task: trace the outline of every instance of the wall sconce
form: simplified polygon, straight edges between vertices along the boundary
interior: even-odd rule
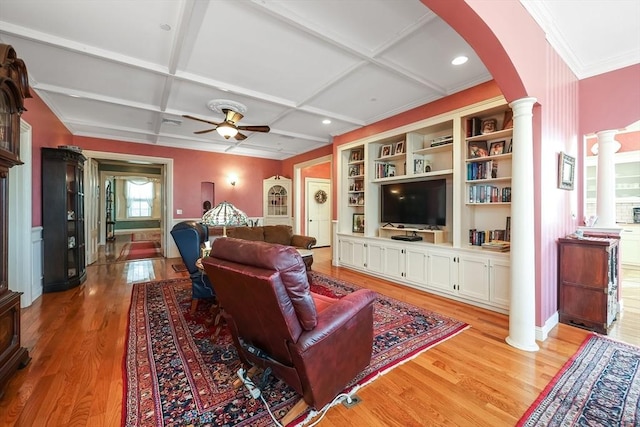
[[[229,175],[228,177],[228,181],[231,186],[235,186],[237,181],[237,176],[235,175]]]

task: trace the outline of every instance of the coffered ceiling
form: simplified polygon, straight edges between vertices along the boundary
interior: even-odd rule
[[[26,62],[32,87],[74,135],[276,159],[283,159],[330,144],[332,137],[492,79],[490,74],[466,42],[418,0],[216,0],[0,0],[0,42],[11,44]],[[576,1],[522,1],[531,13],[574,59],[575,73],[603,70],[614,61],[593,50],[594,44],[584,48],[585,34],[596,34],[599,29],[566,19]],[[226,140],[214,132],[195,136],[192,132],[210,128],[206,124],[182,118],[183,113],[220,123],[224,117],[206,106],[213,99],[230,100],[248,107],[241,125],[270,125],[270,134],[246,132],[247,140]],[[624,54],[631,63],[640,62],[639,38],[628,43],[607,44],[610,54]],[[581,10],[628,3],[625,14],[640,12],[637,1],[589,1],[579,3]],[[452,58],[465,54],[470,60],[462,66],[451,66]],[[616,21],[616,36],[627,27]],[[638,36],[637,18],[632,27]]]

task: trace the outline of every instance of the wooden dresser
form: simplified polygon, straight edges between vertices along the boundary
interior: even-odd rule
[[[581,239],[573,238],[559,238],[559,322],[592,330],[606,335],[617,315],[618,303],[619,269],[619,239],[602,237],[586,237]]]

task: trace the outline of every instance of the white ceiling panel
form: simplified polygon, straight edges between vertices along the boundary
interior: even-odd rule
[[[382,54],[381,58],[393,65],[425,80],[434,82],[443,88],[446,93],[450,93],[454,90],[458,91],[491,79],[491,75],[476,54],[464,40],[452,29],[440,19],[434,19],[407,37]],[[453,58],[462,55],[467,56],[470,60],[463,66],[455,66],[451,64]]]
[[[155,121],[159,113],[151,111],[119,105],[80,98],[76,98],[63,95],[48,93],[47,98],[56,105],[59,110],[64,112],[63,120],[75,124],[93,125],[106,128],[123,129],[138,129],[144,132],[153,132]]]
[[[255,7],[246,2],[224,1],[209,2],[204,21],[216,25],[203,25],[200,30],[192,52],[184,68],[186,72],[212,77],[217,80],[230,81],[241,87],[295,101],[299,103],[358,62],[356,58],[337,48],[262,13]]]
[[[395,111],[406,110],[439,97],[436,92],[415,82],[410,81],[390,71],[381,68],[375,65],[367,65],[356,70],[312,100],[309,105],[324,110],[335,111],[342,115],[353,117],[368,123],[389,116]]]
[[[292,1],[286,0],[275,0],[261,3],[266,7],[286,16],[290,20],[301,24],[326,37],[352,47],[356,50],[366,55],[373,56],[404,33],[412,30],[435,15],[419,1],[411,0],[371,0],[366,2],[366,8],[361,0]]]
[[[105,1],[65,0],[44,1],[40,0],[2,0],[0,19],[4,19],[13,24],[24,27],[26,34],[45,33],[52,38],[59,38],[156,63],[166,63],[171,53],[169,49],[174,33],[160,29],[160,25],[167,24],[175,28],[183,6],[184,0],[167,1],[145,0],[109,0]]]
[[[90,56],[80,53],[28,41],[19,41],[15,37],[3,37],[8,44],[21,46],[20,57],[26,62],[30,75],[34,80],[32,84],[36,89],[43,85],[61,88],[68,93],[82,93],[89,97],[108,97],[125,102],[132,102],[153,105],[159,104],[166,77],[162,75],[123,64]]]
[[[32,87],[73,134],[87,136],[282,160],[332,143],[333,137],[491,79],[487,70],[464,40],[418,0],[215,0],[0,0],[0,42],[11,44],[26,63]],[[575,0],[520,0],[546,33],[551,44],[580,78],[640,62],[639,0],[590,0],[577,7]],[[207,124],[181,118],[184,113],[219,123],[223,116],[206,107],[211,99],[226,99],[248,107],[239,125],[270,125],[269,134],[246,132],[246,141],[226,140],[215,132],[196,135],[192,132],[207,129]],[[471,59],[459,68],[450,66],[451,58],[463,53]],[[164,117],[178,121],[177,126],[162,122]],[[332,124],[322,125],[322,119],[330,119]]]

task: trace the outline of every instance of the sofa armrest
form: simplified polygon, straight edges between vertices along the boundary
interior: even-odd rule
[[[302,382],[311,385],[304,390],[313,389],[313,395],[305,393],[304,399],[309,404],[319,409],[329,402],[370,363],[373,343],[373,305],[377,294],[370,290],[362,289],[345,296],[318,314],[318,324],[313,330],[303,332],[296,343],[290,344],[291,352]]]
[[[298,248],[311,249],[316,243],[316,237],[297,235],[293,235],[291,239],[291,246]]]

